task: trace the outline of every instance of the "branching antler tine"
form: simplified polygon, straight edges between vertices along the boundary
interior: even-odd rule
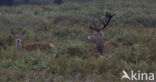
[[[111,12],[110,13],[111,18],[112,17],[116,15],[117,11],[113,11]]]
[[[100,23],[105,24],[104,20],[102,20],[99,16],[99,19]]]
[[[109,14],[108,12],[106,16],[105,14],[105,17],[104,22],[105,20],[104,25],[105,25],[109,18]]]
[[[112,17],[116,15],[116,12],[112,12],[111,14],[111,18]]]
[[[112,17],[109,17],[107,21],[104,26],[104,28],[107,27]]]
[[[110,13],[111,12],[110,9],[107,9],[107,12]]]
[[[112,11],[109,9],[108,8],[106,15],[108,16],[112,16],[116,15],[116,11]]]
[[[92,30],[98,31],[98,29],[95,25],[91,24],[90,23],[89,28]]]
[[[106,12],[105,18],[103,20],[101,19],[102,20],[102,24],[103,24],[100,28],[99,30],[101,30],[105,28],[109,22],[109,12]]]
[[[110,15],[111,12],[109,8],[108,10],[107,8],[106,17]]]
[[[112,17],[116,15],[116,13],[112,13],[108,8],[108,12],[107,10],[105,17],[105,20],[103,24],[103,26],[98,30],[101,30],[107,27],[109,23],[112,18]]]
[[[104,21],[105,23],[104,24],[109,20],[111,13],[110,9],[108,9],[106,13]]]
[[[99,17],[100,24],[101,22],[102,24],[101,28],[97,28],[96,26],[92,24],[93,25],[89,25],[90,29],[93,30],[97,31],[98,32],[107,27],[109,23],[113,16],[117,15],[116,14],[115,12],[112,12],[108,9],[104,17],[105,18],[101,18]]]
[[[104,14],[104,18],[102,17],[100,18],[99,16],[99,20],[104,26],[105,24],[105,23],[108,19],[108,12],[105,16]]]
[[[102,28],[98,30],[101,30],[105,28],[106,27],[104,27],[107,20],[107,17],[104,18],[106,19],[99,18],[100,23],[102,23],[102,26],[99,28]]]

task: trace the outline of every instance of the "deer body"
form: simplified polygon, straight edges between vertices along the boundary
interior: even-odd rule
[[[132,42],[127,42],[119,43],[107,40],[103,35],[100,34],[102,33],[95,33],[95,34],[88,36],[88,40],[92,43],[96,44],[96,48],[99,53],[101,54],[106,53],[114,49],[115,48],[119,47],[117,46],[131,47],[135,48],[136,46],[136,44]]]
[[[100,23],[102,23],[102,26],[98,28],[94,25],[92,24],[93,25],[89,25],[90,29],[96,31],[95,33],[89,36],[88,35],[88,39],[91,43],[92,42],[96,44],[96,48],[99,53],[104,54],[102,53],[107,52],[113,49],[113,48],[118,46],[118,44],[114,42],[109,41],[104,37],[102,32],[101,31],[106,27],[107,27],[110,21],[115,14],[116,13],[111,13],[108,9],[108,11],[105,16],[105,19],[103,19],[99,18]]]
[[[106,28],[108,25],[113,16],[115,16],[115,13],[114,12],[110,12],[109,9],[105,16],[105,19],[103,19],[99,18],[100,23],[102,23],[102,26],[98,28],[94,25],[93,24],[89,25],[90,29],[96,31],[96,32],[91,35],[88,36],[88,40],[91,42],[96,44],[96,48],[98,52],[102,54],[108,52],[112,50],[120,45],[122,45],[128,47],[130,46],[135,47],[135,44],[131,42],[125,42],[120,44],[116,42],[108,41],[104,36],[102,32],[102,30]]]
[[[21,41],[23,34],[24,36],[24,33],[20,34],[15,34],[17,33],[13,32],[12,33],[15,39],[16,47],[18,51],[24,50],[29,51],[34,51],[39,49],[40,50],[45,51],[49,49],[54,47],[53,43],[49,42],[38,42],[32,43],[22,44],[22,39]]]
[[[28,51],[34,51],[38,49],[43,50],[41,51],[45,51],[49,49],[54,47],[54,45],[50,42],[38,42],[34,43],[31,43],[22,45],[22,49]]]
[[[116,42],[109,41],[103,36],[101,32],[97,32],[99,33],[95,33],[92,35],[88,36],[88,40],[93,43],[96,44],[96,48],[99,53],[102,54],[110,51],[119,46],[118,45]]]

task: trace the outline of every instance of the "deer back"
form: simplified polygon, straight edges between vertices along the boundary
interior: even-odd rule
[[[23,50],[30,51],[39,50],[37,49],[44,51],[45,51],[51,48],[55,48],[54,47],[53,43],[49,42],[36,42],[38,43],[34,43],[24,44],[22,47]]]

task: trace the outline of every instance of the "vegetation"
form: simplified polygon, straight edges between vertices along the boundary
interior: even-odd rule
[[[106,81],[113,82],[121,82],[122,70],[124,69],[128,71],[132,70],[150,73],[151,72],[156,73],[156,33],[156,28],[155,20],[156,22],[155,5],[156,5],[155,0],[103,0],[99,0],[86,3],[80,3],[66,2],[61,5],[50,4],[44,5],[23,5],[12,7],[0,7],[0,59],[0,81],[3,82],[17,82],[17,81],[21,82],[25,81],[36,82],[52,82],[50,81],[59,82],[70,82],[68,81],[77,82],[81,81],[88,82],[92,81],[95,82],[102,82]],[[91,23],[96,23],[99,17],[104,15],[107,9],[108,8],[118,11],[117,15],[113,18],[108,27],[103,31],[105,36],[111,41],[114,41],[119,43],[124,42],[132,42],[136,43],[136,48],[126,48],[121,46],[110,52],[100,55],[96,50],[94,45],[90,44],[87,40],[87,36],[93,32],[89,30],[87,25]],[[49,42],[53,42],[56,48],[43,52],[39,50],[31,52],[22,51],[18,52],[15,47],[15,42],[10,32],[11,29],[16,30],[25,30],[26,33],[22,40],[22,43],[42,42],[43,41]],[[124,79],[123,82],[127,82]]]

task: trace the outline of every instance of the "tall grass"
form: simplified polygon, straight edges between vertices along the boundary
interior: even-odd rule
[[[122,73],[122,69],[129,70],[140,70],[147,73],[152,72],[156,73],[156,66],[155,62],[156,52],[156,32],[154,20],[156,20],[154,13],[155,13],[155,4],[153,0],[146,1],[148,0],[127,1],[119,0],[121,1],[111,0],[99,0],[94,2],[86,3],[71,3],[69,2],[59,6],[54,4],[44,5],[36,6],[38,5],[24,5],[13,7],[0,7],[0,58],[0,81],[5,82],[9,81],[13,82],[20,81],[20,82],[24,81],[37,82],[35,81],[44,82],[52,82],[50,81],[59,82],[67,81],[77,82],[82,81],[89,82],[87,81],[99,82],[108,81],[117,82],[121,82],[120,80]],[[119,44],[122,42],[131,42],[136,43],[136,48],[127,48],[120,46],[109,53],[105,53],[101,55],[97,52],[94,45],[89,43],[86,38],[90,34],[94,32],[89,31],[88,24],[91,23],[95,23],[98,19],[99,16],[103,16],[107,9],[108,8],[119,11],[113,19],[108,27],[104,31],[104,36],[108,38],[108,40],[118,42]],[[10,32],[11,29],[23,29],[27,32],[22,39],[23,44],[27,43],[47,41],[54,43],[55,47],[49,51],[43,52],[39,50],[31,52],[24,51],[18,52],[15,47],[14,39]]]

